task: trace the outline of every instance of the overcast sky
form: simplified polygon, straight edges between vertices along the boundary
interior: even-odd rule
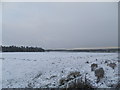
[[[3,3],[3,9],[2,18],[3,28],[2,37],[3,45],[15,45],[22,46],[20,45],[29,46],[39,46],[45,48],[85,48],[106,47],[114,47],[118,46],[118,8],[117,3],[110,2],[106,3],[95,2],[81,3],[83,2],[77,3],[64,3],[66,2],[60,3],[51,3],[53,2],[47,3],[41,3],[43,2],[36,3],[30,2],[32,3],[14,3],[10,2],[12,3]]]

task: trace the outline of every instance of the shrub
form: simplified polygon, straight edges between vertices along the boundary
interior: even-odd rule
[[[71,72],[67,75],[67,79],[68,81],[77,77],[80,76],[80,72],[76,71],[72,72]]]
[[[95,70],[95,75],[97,78],[97,82],[99,82],[101,78],[105,77],[104,76],[104,72],[103,68],[100,68]]]
[[[74,90],[75,88],[88,89],[92,89],[93,88],[91,84],[87,82],[82,81],[82,79],[80,78],[76,78],[78,79],[74,78],[76,79],[70,81],[63,85],[62,90],[67,90],[71,89],[69,90],[73,89]],[[60,88],[61,88],[61,87],[60,86]]]
[[[74,71],[75,72],[70,72],[67,76],[66,78],[62,78],[59,80],[59,84],[62,85],[63,85],[71,80],[76,78],[76,77],[80,76],[80,72]]]
[[[89,82],[88,81],[88,80],[83,81],[82,79],[83,78],[79,76],[82,76],[79,74],[81,73],[76,71],[74,72],[70,72],[67,76],[66,78],[62,78],[59,80],[60,88],[62,88],[62,90],[67,90],[71,89],[69,90],[73,89],[74,90],[74,88],[80,88],[91,89],[92,88],[92,84],[91,86]]]

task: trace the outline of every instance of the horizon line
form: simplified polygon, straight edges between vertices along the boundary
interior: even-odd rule
[[[63,50],[64,49],[68,50],[72,50],[85,49],[112,49],[110,48],[115,49],[120,48],[120,47],[96,47],[94,48],[48,48],[47,50],[51,49],[54,50]]]
[[[62,50],[63,49],[70,50],[73,49],[73,50],[77,49],[75,50],[80,49],[105,49],[116,48],[120,48],[120,46],[116,47],[93,47],[81,48],[46,48],[48,51],[49,49],[56,50],[61,49]],[[1,46],[11,46],[22,47],[20,46],[27,47],[39,47],[43,48],[45,47],[39,46],[35,46],[23,45],[0,45]]]

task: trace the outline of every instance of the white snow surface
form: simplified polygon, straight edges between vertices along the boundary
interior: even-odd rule
[[[15,52],[11,53],[2,53],[2,58],[1,56],[0,61],[2,61],[2,88],[47,88],[47,87],[51,88],[55,88],[59,87],[59,80],[62,78],[67,76],[70,72],[74,71],[78,71],[83,76],[87,73],[88,73],[86,78],[90,80],[92,85],[93,86],[99,88],[110,88],[112,84],[113,85],[117,84],[119,75],[118,72],[118,53],[94,53],[74,52],[30,52]],[[105,73],[105,75],[99,83],[96,83],[97,78],[94,73],[94,71],[91,71],[91,64],[92,64],[94,63],[98,64],[98,67],[102,67],[104,69]],[[107,65],[108,64],[104,62],[106,61],[109,63],[114,63],[117,65],[114,69]],[[88,63],[85,62],[89,61],[88,62]]]

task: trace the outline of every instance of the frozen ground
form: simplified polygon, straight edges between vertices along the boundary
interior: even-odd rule
[[[3,53],[1,58],[0,59],[2,62],[2,87],[5,88],[46,88],[48,87],[53,88],[65,86],[67,82],[66,82],[62,85],[61,86],[60,80],[67,77],[71,72],[80,72],[80,75],[79,75],[74,78],[77,78],[82,77],[83,79],[85,78],[90,81],[90,82],[93,87],[102,88],[107,88],[114,87],[118,82],[118,76],[119,78],[118,69],[118,62],[119,62],[117,53],[89,53],[69,52],[51,52],[31,53],[24,53],[20,52],[22,53]],[[91,64],[93,64],[94,63],[98,65],[97,69],[98,68],[102,67],[105,73],[104,72],[104,76],[97,84],[97,78],[94,71],[91,71]],[[115,67],[113,68],[108,64],[113,63],[114,63]],[[70,81],[74,81],[74,79],[70,79]]]

